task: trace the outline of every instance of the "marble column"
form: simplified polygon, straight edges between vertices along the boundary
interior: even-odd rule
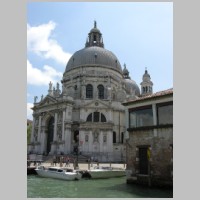
[[[65,127],[64,142],[65,140],[64,147],[64,153],[66,154],[71,153],[71,149],[72,151],[71,146],[71,126],[65,125],[67,127]]]
[[[55,113],[54,127],[54,132],[53,141],[56,141],[57,139],[57,113]]]
[[[41,144],[40,147],[41,145],[40,152],[42,155],[44,152],[44,146],[45,132],[45,127],[41,127],[41,140],[40,138],[41,143],[40,141]]]
[[[65,124],[65,110],[63,110],[62,124],[62,141],[64,141],[64,132],[65,126],[64,128]]]

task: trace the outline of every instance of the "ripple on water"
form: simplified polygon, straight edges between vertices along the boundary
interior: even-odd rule
[[[126,180],[125,177],[117,178],[103,179],[95,180],[89,179],[91,180],[69,181],[59,180],[55,179],[38,177],[37,175],[30,175],[27,179],[27,197],[30,198],[138,198],[149,197],[153,198],[157,197],[162,198],[173,198],[173,193],[172,189],[170,190],[152,189],[141,187],[136,185],[126,184]]]

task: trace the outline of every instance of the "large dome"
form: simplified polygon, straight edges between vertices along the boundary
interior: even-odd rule
[[[96,66],[108,68],[115,70],[121,73],[122,73],[122,71],[120,63],[116,56],[110,51],[107,50],[102,47],[96,46],[90,46],[75,52],[69,60],[67,64],[65,72],[66,72],[72,69],[83,66]]]

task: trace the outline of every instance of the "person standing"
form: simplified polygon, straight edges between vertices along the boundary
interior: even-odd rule
[[[67,164],[69,168],[70,166],[70,157],[67,158]]]

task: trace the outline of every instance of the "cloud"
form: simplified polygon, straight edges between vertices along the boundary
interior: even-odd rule
[[[32,116],[33,110],[31,109],[33,106],[33,104],[31,103],[27,103],[27,119],[33,120],[32,119],[33,117]]]
[[[47,65],[44,65],[43,70],[41,70],[32,66],[28,59],[27,61],[27,84],[39,86],[42,85],[48,85],[50,81],[54,83],[59,82],[62,77],[62,73],[57,71],[53,68]]]
[[[51,38],[52,34],[52,31],[55,29],[56,25],[54,22],[50,21],[49,23],[40,25],[39,26],[31,27],[28,23],[27,26],[27,47],[28,51],[31,51],[37,54],[38,55],[42,56],[46,59],[52,59],[62,64],[66,65],[66,64],[71,56],[71,54],[64,51],[60,45],[58,44],[56,40]]]

